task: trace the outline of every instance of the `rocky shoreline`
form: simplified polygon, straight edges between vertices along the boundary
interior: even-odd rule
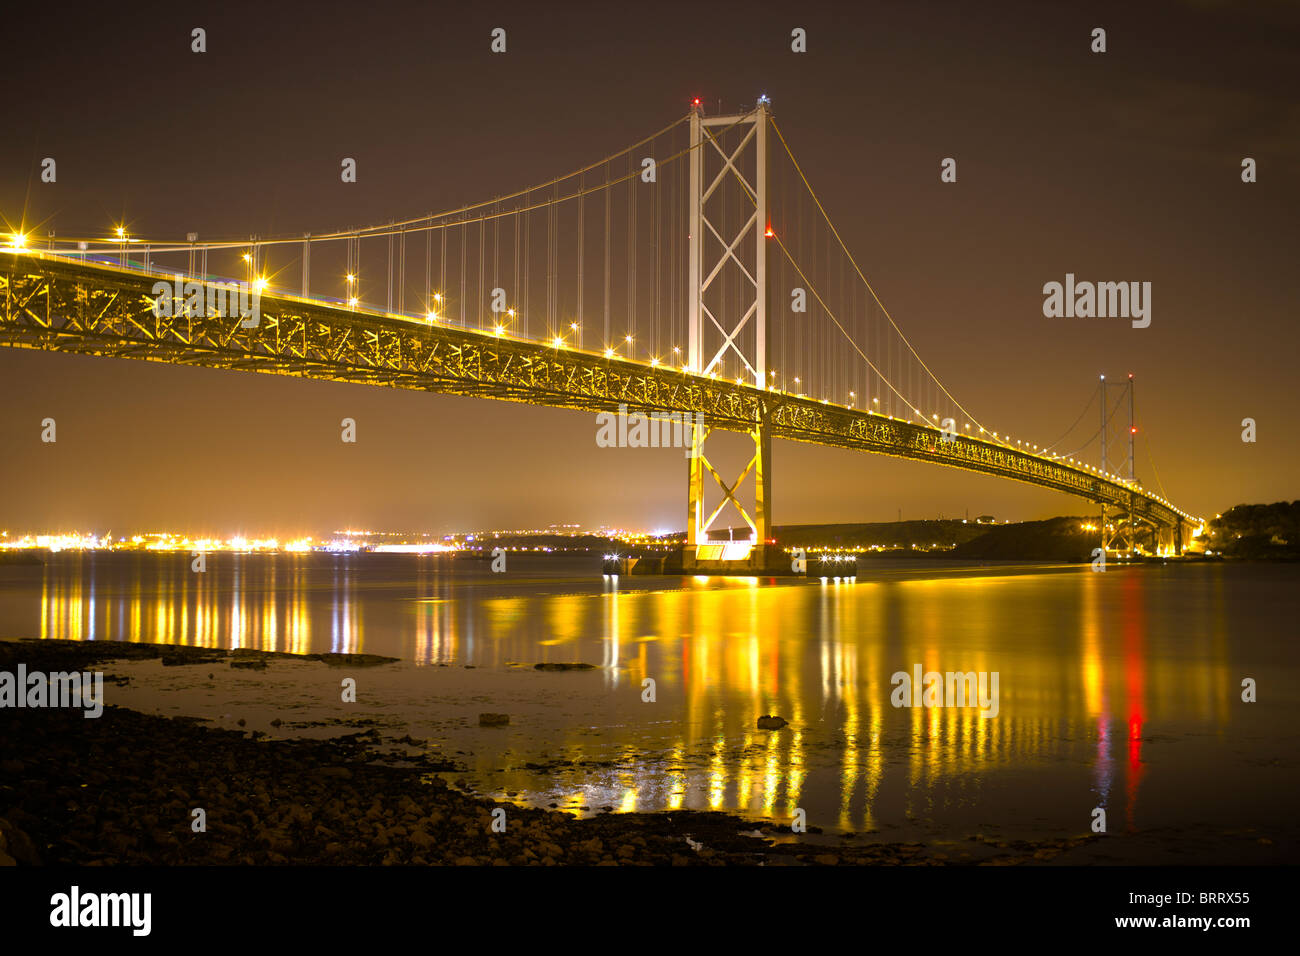
[[[416,754],[396,763],[379,749],[375,730],[322,740],[272,740],[262,734],[209,727],[193,719],[156,716],[109,705],[99,719],[86,719],[77,708],[0,710],[0,865],[285,865],[782,865],[1011,865],[1047,862],[1096,838],[1085,836],[1042,842],[998,842],[976,838],[939,846],[919,843],[856,843],[852,836],[828,839],[813,826],[802,836],[719,812],[611,813],[582,821],[567,813],[521,807],[461,793],[438,775],[454,768],[432,756]],[[162,658],[165,665],[247,666],[290,655],[139,644],[0,640],[0,670],[83,671],[115,660]],[[386,659],[351,654],[346,660],[325,660],[355,667],[385,663]],[[194,832],[194,810],[202,808],[206,830]]]

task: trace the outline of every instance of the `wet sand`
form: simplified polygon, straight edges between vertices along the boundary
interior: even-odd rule
[[[509,728],[477,727],[477,713],[492,710],[471,685],[443,704],[461,715],[428,723],[428,736],[410,736],[398,696],[388,700],[393,719],[344,717],[336,706],[292,713],[276,707],[276,674],[336,694],[342,676],[354,676],[360,686],[401,687],[402,663],[364,655],[296,655],[152,645],[57,641],[1,641],[0,669],[13,671],[20,661],[31,671],[104,670],[107,706],[98,720],[71,709],[6,710],[0,719],[0,864],[194,864],[729,865],[999,865],[1124,862],[1129,854],[1170,856],[1169,862],[1208,862],[1186,834],[1152,832],[1126,843],[1083,832],[1045,841],[1001,839],[994,827],[968,836],[913,842],[892,841],[882,834],[831,834],[810,823],[806,833],[792,833],[789,820],[754,821],[718,811],[615,812],[616,806],[531,808],[474,794],[464,777],[475,756],[464,744],[470,733],[501,733]],[[1245,827],[1236,834],[1206,834],[1207,844],[1235,847],[1231,862],[1277,862],[1279,848]],[[227,688],[211,699],[230,702],[229,690],[241,684],[241,706],[215,715],[167,716],[165,710],[195,710],[201,684]],[[191,829],[195,807],[206,813],[206,833]],[[579,672],[544,675],[562,680],[591,677]],[[566,767],[573,774],[600,768]]]

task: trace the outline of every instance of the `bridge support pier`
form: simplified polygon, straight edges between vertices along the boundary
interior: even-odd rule
[[[767,248],[769,239],[768,166],[770,103],[764,96],[750,113],[706,118],[698,105],[691,112],[690,127],[688,246],[688,367],[698,375],[718,375],[732,362],[741,375],[737,382],[761,391],[768,389],[769,283]],[[758,411],[749,434],[755,451],[735,481],[726,483],[703,452],[708,426],[696,424],[688,476],[687,538],[682,555],[683,570],[704,573],[793,573],[771,537],[771,438],[764,411]],[[711,541],[707,533],[729,502],[749,526],[751,536],[743,541]],[[716,208],[726,192],[753,211],[732,234],[730,223],[710,211],[710,200]],[[722,295],[721,274],[730,262],[743,276],[740,293],[734,300]],[[704,501],[706,471],[724,492],[718,507],[706,516]],[[753,515],[749,514],[737,498],[737,491],[753,477]]]
[[[1102,503],[1100,519],[1101,546],[1106,553],[1130,555],[1136,550],[1136,544],[1132,512],[1125,509],[1109,509]]]
[[[1140,519],[1148,526],[1139,531],[1139,519],[1135,509],[1135,494],[1130,490],[1126,506],[1113,506],[1109,510],[1104,503],[1101,507],[1101,545],[1106,552],[1127,555],[1140,554],[1142,542],[1149,535],[1150,552],[1155,553],[1159,544],[1156,525],[1148,519]]]
[[[1185,534],[1184,523],[1180,520],[1171,525],[1159,525],[1156,533],[1159,548],[1162,554],[1177,556],[1181,556],[1185,546]]]
[[[760,421],[748,433],[754,444],[754,452],[738,476],[730,483],[726,482],[705,454],[704,445],[709,433],[708,425],[694,424],[691,455],[688,465],[688,496],[687,535],[682,556],[682,568],[686,572],[732,574],[791,573],[790,564],[771,539],[769,512],[771,501],[771,437],[768,428]],[[710,541],[708,532],[729,502],[749,526],[750,537],[740,540]],[[704,499],[706,471],[722,490],[722,500],[706,517]],[[736,496],[751,476],[753,481],[753,506],[751,515]]]

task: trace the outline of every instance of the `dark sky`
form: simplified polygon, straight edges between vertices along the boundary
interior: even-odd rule
[[[63,234],[100,234],[122,218],[143,235],[299,233],[415,215],[537,182],[614,151],[683,115],[692,95],[734,110],[766,91],[782,129],[884,303],[941,379],[982,421],[1037,441],[1054,440],[1081,411],[1100,373],[1137,376],[1139,415],[1160,482],[1176,505],[1207,516],[1238,502],[1297,498],[1295,221],[1300,195],[1300,10],[1293,5],[1191,2],[1128,4],[393,4],[98,4],[83,11],[26,4],[6,14],[5,134],[0,144],[0,211],[8,223],[40,223]],[[346,526],[432,530],[535,527],[557,522],[680,529],[685,511],[685,467],[680,451],[596,448],[591,414],[288,378],[0,349],[0,528],[315,533]],[[858,521],[971,513],[1025,519],[1087,510],[1082,502],[1020,484],[874,456],[781,443],[774,449],[775,522]],[[1097,279],[1152,282],[1152,325],[1044,318],[1041,286],[1070,272]],[[357,184],[339,184],[339,156],[358,158]],[[958,183],[940,184],[939,161],[958,158]],[[338,421],[357,419],[359,443],[340,443]],[[58,420],[58,444],[40,443],[41,418]],[[489,53],[489,31],[508,30],[508,53]],[[808,30],[808,53],[790,53],[791,28]],[[58,183],[40,183],[40,160],[57,158]],[[208,53],[190,53],[190,29],[207,29]],[[1140,444],[1137,474],[1152,488],[1157,478]],[[1090,31],[1107,29],[1108,53],[1090,53]],[[1241,183],[1241,159],[1257,159],[1259,182]],[[1258,420],[1258,443],[1241,442],[1242,418]]]

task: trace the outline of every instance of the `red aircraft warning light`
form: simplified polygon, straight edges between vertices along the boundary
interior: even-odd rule
[[[769,223],[766,229],[765,233],[765,237],[771,238],[776,236],[772,228]]]

